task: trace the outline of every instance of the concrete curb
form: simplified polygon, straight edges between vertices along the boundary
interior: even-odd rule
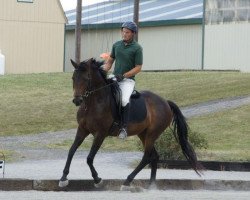
[[[64,188],[58,187],[58,180],[42,180],[8,179],[0,179],[0,190],[5,191],[21,191],[26,190],[49,191],[101,191],[105,190],[114,191],[119,191],[122,184],[125,181],[120,179],[115,179],[103,180],[104,186],[98,189],[94,187],[94,183],[93,180],[70,180],[68,186]],[[156,181],[156,188],[162,190],[219,190],[250,191],[250,181],[236,180],[203,180],[181,179],[160,179]],[[139,192],[144,188],[149,188],[149,181],[141,179],[139,180],[133,180],[133,189],[130,191]]]
[[[250,172],[250,162],[234,162],[208,161],[199,161],[199,162],[206,170],[223,171],[233,171]],[[174,169],[192,169],[192,168],[188,162],[189,161],[183,160],[161,160],[158,162],[158,166],[162,166],[163,168]]]

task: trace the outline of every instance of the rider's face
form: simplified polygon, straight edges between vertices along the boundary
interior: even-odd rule
[[[124,27],[121,31],[123,41],[128,42],[132,40],[133,40],[134,34],[130,29],[125,28]]]

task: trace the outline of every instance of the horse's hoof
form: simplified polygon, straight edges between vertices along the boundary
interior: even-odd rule
[[[156,184],[154,183],[150,184],[150,185],[148,189],[151,190],[157,190],[158,189]]]
[[[69,182],[69,180],[65,179],[67,180],[63,181],[60,180],[58,186],[59,184],[60,189],[61,188],[68,186]]]
[[[120,189],[120,191],[128,191],[134,193],[140,192],[144,192],[145,189],[141,187],[137,186],[130,186],[122,185]]]
[[[95,188],[102,188],[104,184],[103,185],[103,180],[101,179],[99,183],[96,183],[94,184]]]
[[[121,191],[131,191],[132,187],[130,186],[125,185],[121,185],[120,190]]]

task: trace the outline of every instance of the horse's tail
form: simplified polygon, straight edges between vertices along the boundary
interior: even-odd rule
[[[200,175],[200,174],[199,170],[203,169],[202,165],[197,161],[197,157],[195,152],[188,140],[188,125],[185,118],[182,113],[178,106],[173,102],[168,100],[168,103],[170,106],[174,116],[173,117],[173,122],[174,128],[173,133],[176,139],[180,145],[183,153],[187,160],[198,175]]]

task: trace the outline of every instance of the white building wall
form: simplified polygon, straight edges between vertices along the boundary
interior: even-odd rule
[[[62,72],[64,63],[64,39],[66,19],[59,0],[36,0],[31,3],[18,2],[17,0],[0,0],[0,48],[4,56],[5,54],[5,68],[7,74],[41,73],[46,72]]]
[[[139,31],[139,43],[143,46],[144,58],[143,70],[165,70],[188,69],[195,69],[193,70],[201,69],[201,59],[202,37],[202,29],[201,25],[178,25],[174,26],[150,27],[142,27]],[[81,60],[84,60],[92,57],[99,58],[99,55],[104,52],[110,52],[114,42],[121,39],[120,30],[119,28],[117,29],[109,30],[101,29],[82,31]],[[65,62],[65,71],[72,71],[73,69],[70,63],[70,59],[74,59],[75,35],[74,30],[66,31]]]
[[[243,72],[250,72],[250,58],[249,54],[250,50],[250,23],[242,23],[232,24],[234,23],[226,24],[210,25],[206,25],[205,30],[205,43],[204,64],[204,69],[211,70],[240,70]]]
[[[95,58],[100,60],[100,54],[104,52],[111,52],[112,46],[113,43],[121,38],[119,29],[112,29],[114,30],[106,29],[96,29],[92,30],[82,30],[81,41],[81,59],[82,61],[90,58]],[[74,60],[75,58],[75,31],[73,30],[67,30],[66,32],[65,47],[65,72],[69,72],[73,70],[73,67],[70,61],[70,59]]]
[[[196,70],[201,69],[201,65],[202,33],[202,29],[201,25],[175,25],[177,26],[154,27],[148,28],[144,28],[140,29],[139,40],[144,50],[144,63],[143,70],[176,70],[185,69],[183,70],[191,69]]]

